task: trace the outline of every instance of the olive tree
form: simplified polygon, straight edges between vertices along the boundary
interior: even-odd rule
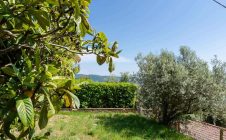
[[[138,73],[136,75],[136,79],[140,86],[139,103],[143,108],[152,110],[152,113],[157,120],[163,123],[168,124],[174,120],[186,114],[190,114],[201,111],[207,108],[207,105],[205,101],[210,99],[212,91],[214,90],[212,81],[211,80],[211,74],[208,68],[207,63],[198,58],[195,53],[186,47],[181,47],[179,56],[175,56],[173,53],[163,50],[160,55],[149,54],[146,56],[138,55],[136,59],[139,69]]]
[[[129,72],[124,72],[120,73],[121,75],[120,76],[120,80],[118,81],[123,82],[130,82],[130,77]]]
[[[92,28],[88,21],[89,13],[89,5],[92,0],[1,0],[0,3],[0,132],[2,138],[19,139],[26,137],[31,139],[34,133],[35,120],[38,120],[38,124],[40,129],[44,128],[48,123],[48,119],[58,111],[64,99],[70,102],[70,107],[79,107],[79,101],[73,93],[75,89],[79,89],[79,84],[75,79],[74,75],[80,68],[76,65],[80,60],[80,56],[86,54],[96,54],[97,63],[101,65],[106,62],[109,66],[109,72],[114,71],[114,66],[112,60],[113,57],[118,57],[119,51],[117,51],[117,42],[109,43],[107,38],[103,32],[96,33]],[[14,132],[21,132],[19,133],[12,133]]]
[[[216,95],[214,96],[213,96],[212,100],[208,100],[208,107],[204,115],[204,120],[210,123],[221,126],[226,126],[226,107],[225,109],[226,103],[226,87],[225,89],[226,81],[226,63],[221,61],[215,55],[214,60],[213,58],[211,62],[212,66],[212,72],[211,77],[213,81],[214,85],[214,91],[212,91],[212,95]]]

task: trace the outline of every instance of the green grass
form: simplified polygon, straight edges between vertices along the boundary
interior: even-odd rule
[[[157,123],[151,120],[139,116],[135,114],[129,113],[130,114],[122,113],[103,113],[81,112],[62,112],[59,114],[52,118],[51,119],[47,128],[38,131],[37,135],[41,136],[48,135],[48,139],[61,140],[145,140],[143,139],[150,140],[191,140],[191,138],[186,137],[181,134],[177,133],[173,130]]]

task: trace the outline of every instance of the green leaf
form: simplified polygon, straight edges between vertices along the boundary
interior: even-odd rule
[[[122,52],[122,50],[120,50],[115,53],[118,54]]]
[[[116,42],[115,41],[112,47],[112,51],[115,52],[116,51],[118,47],[118,43]]]
[[[22,54],[24,58],[24,60],[27,66],[28,71],[31,71],[32,69],[32,62],[31,61],[26,54],[25,50],[22,50]]]
[[[9,64],[1,68],[1,69],[3,72],[4,73],[10,76],[17,76],[17,71],[16,71],[14,66],[11,64]]]
[[[97,55],[96,59],[97,57],[97,62],[100,66],[101,65],[106,61],[106,57],[104,56]]]
[[[6,5],[3,0],[0,1],[0,6],[3,10],[5,13],[7,11],[8,13],[8,7]]]
[[[65,87],[67,82],[71,79],[69,79],[63,76],[54,76],[53,78],[52,76],[51,82],[52,82],[57,85],[58,88]]]
[[[89,3],[91,3],[91,0],[84,0],[87,1]]]
[[[49,104],[48,118],[52,117],[55,113],[56,114],[55,108],[54,107],[49,97],[47,95],[47,97]]]
[[[80,7],[78,1],[79,0],[74,0],[72,1],[71,1],[74,7],[75,7],[74,11],[75,9],[74,17],[75,15],[75,19],[79,18],[81,13],[80,11]]]
[[[57,85],[56,84],[52,82],[49,82],[44,85],[43,86],[56,89],[57,87]]]
[[[50,99],[48,94],[48,90],[46,88],[42,88],[43,91],[45,95],[46,100],[47,99],[49,106],[48,114],[48,118],[52,117],[56,112],[54,107]]]
[[[59,90],[63,92],[64,92],[69,95],[70,98],[71,96],[73,103],[73,105],[72,105],[74,109],[76,107],[78,110],[80,106],[80,102],[78,98],[78,97],[71,92],[67,90],[63,89]]]
[[[41,74],[40,80],[43,82],[45,82],[52,79],[52,73],[51,73],[48,71],[43,71]]]
[[[19,117],[22,123],[25,127],[32,127],[33,129],[34,125],[34,111],[32,102],[30,98],[19,98],[16,102],[16,106]]]
[[[103,32],[99,32],[97,35],[103,42],[106,47],[108,40],[106,36]]]
[[[91,29],[90,25],[87,20],[86,17],[85,18],[82,14],[81,19],[82,17],[82,22],[87,30],[90,30]]]
[[[84,24],[82,22],[80,25],[80,33],[83,38],[86,34],[87,32],[87,30]]]
[[[113,72],[115,68],[113,62],[112,58],[110,58],[109,66],[108,70],[110,71],[108,72]]]
[[[75,79],[70,79],[72,80],[68,80],[65,85],[65,89],[66,88],[70,90],[80,89],[78,85],[77,83],[76,85]]]
[[[56,0],[46,0],[46,2],[48,2],[50,4],[55,5],[59,5],[58,1]]]
[[[46,127],[48,123],[48,110],[46,104],[44,104],[41,110],[38,124],[40,129],[42,129]]]
[[[30,15],[30,17],[26,16],[20,18],[20,20],[24,22],[24,24],[26,24],[33,27],[35,26],[33,22],[32,23],[33,18],[32,20],[33,16],[34,15]]]
[[[60,70],[55,67],[53,66],[55,65],[47,65],[48,67],[48,71],[53,75],[57,74],[59,71]]]
[[[81,17],[79,17],[75,20],[76,26],[76,31],[79,33],[81,33],[80,27],[81,27],[80,23],[81,25]]]
[[[11,4],[15,4],[15,0],[9,0],[10,5]]]
[[[30,14],[32,14],[38,22],[38,23],[41,27],[43,30],[47,30],[47,28],[50,24],[49,20],[47,15],[49,15],[44,12],[46,11],[34,10],[30,10]]]

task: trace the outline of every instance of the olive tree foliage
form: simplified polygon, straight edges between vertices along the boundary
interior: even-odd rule
[[[95,54],[98,64],[102,64],[106,62],[109,66],[109,72],[114,71],[114,66],[112,60],[113,57],[118,57],[119,51],[117,51],[117,42],[111,44],[103,32],[96,33],[92,28],[88,21],[89,13],[89,5],[92,0],[0,0],[0,132],[3,139],[7,137],[11,139],[20,139],[25,137],[31,139],[34,133],[35,121],[38,120],[38,124],[40,129],[44,128],[47,124],[49,118],[59,110],[63,99],[69,101],[72,107],[79,107],[79,101],[73,93],[75,89],[79,89],[79,83],[75,80],[74,76],[78,69],[76,63],[79,63],[81,55],[88,54]],[[84,40],[84,37],[89,38]]]
[[[173,53],[163,50],[160,55],[149,54],[146,56],[138,55],[136,59],[139,69],[138,73],[136,75],[136,79],[140,86],[139,103],[142,108],[152,110],[152,115],[159,121],[163,123],[168,124],[174,120],[179,118],[184,115],[191,114],[203,111],[208,109],[209,105],[207,101],[212,100],[214,96],[215,87],[212,79],[211,78],[211,73],[208,67],[207,63],[197,57],[195,53],[186,47],[180,47],[180,56],[175,56]]]
[[[130,76],[129,72],[124,72],[120,73],[121,75],[120,76],[120,80],[118,81],[123,82],[130,82]]]
[[[213,58],[211,62],[212,68],[212,74],[211,76],[214,84],[215,90],[211,93],[214,95],[215,95],[213,99],[207,101],[209,106],[208,107],[204,115],[204,119],[209,123],[210,123],[221,126],[226,126],[226,63],[221,61],[215,55],[214,60]]]

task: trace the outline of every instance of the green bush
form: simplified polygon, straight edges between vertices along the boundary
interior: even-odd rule
[[[79,90],[77,90],[76,94],[78,97],[81,103],[81,107],[84,108],[127,108],[134,107],[135,103],[135,101],[137,86],[133,84],[129,83],[112,83],[102,82],[100,83],[96,82],[92,82],[94,83],[90,83],[84,84],[80,86],[82,88]]]

